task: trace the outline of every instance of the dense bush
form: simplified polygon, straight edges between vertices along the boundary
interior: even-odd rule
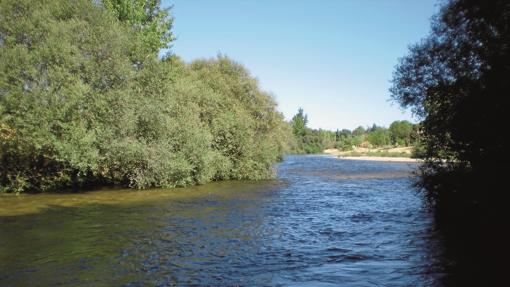
[[[171,33],[151,33],[172,22],[155,5],[152,10],[141,9],[161,16],[156,24],[144,22],[136,15],[138,22],[123,18],[106,2],[83,0],[19,1],[7,0],[0,3],[0,188],[5,192],[46,191],[100,184],[119,184],[138,188],[183,186],[224,179],[263,179],[271,176],[271,164],[281,157],[290,131],[271,96],[261,91],[255,79],[240,65],[224,57],[185,64],[175,55],[158,60],[156,51],[171,39]],[[155,38],[160,39],[162,44],[155,43]],[[146,1],[153,4],[158,1]]]

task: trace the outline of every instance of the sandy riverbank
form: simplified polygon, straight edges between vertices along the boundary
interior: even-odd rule
[[[324,150],[324,153],[344,159],[353,160],[383,161],[388,162],[420,162],[423,160],[407,157],[379,156],[363,155],[366,154],[381,152],[382,151],[390,153],[398,153],[407,154],[410,156],[412,148],[410,147],[399,147],[401,148],[380,149],[357,148],[351,151],[341,151],[337,149],[328,149]],[[358,154],[354,157],[353,154]]]

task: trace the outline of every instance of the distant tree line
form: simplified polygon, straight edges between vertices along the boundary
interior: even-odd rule
[[[258,83],[244,67],[224,56],[185,64],[178,56],[169,55],[161,59],[157,56],[161,48],[168,47],[174,38],[171,32],[172,20],[168,10],[162,9],[158,0],[74,0],[49,0],[43,1],[21,0],[1,0],[0,8],[0,192],[41,192],[112,184],[139,188],[184,186],[226,179],[264,179],[272,176],[272,164],[281,158],[292,133],[290,127],[276,109],[276,103],[270,95],[260,90]]]
[[[365,128],[360,126],[353,130],[345,129],[333,131],[318,129],[312,129],[307,126],[308,122],[308,117],[304,112],[304,110],[300,108],[297,113],[290,122],[295,139],[294,145],[290,148],[296,153],[319,153],[328,148],[337,148],[343,150],[349,150],[358,147],[377,147],[400,146],[420,146],[419,135],[419,125],[405,120],[399,121],[394,121],[389,128],[378,126],[374,124],[370,127]],[[420,153],[419,148],[415,152]]]

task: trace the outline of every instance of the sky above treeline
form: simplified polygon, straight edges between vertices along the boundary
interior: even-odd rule
[[[374,123],[385,126],[396,120],[405,119],[416,122],[409,111],[404,111],[390,99],[389,87],[394,67],[400,57],[405,55],[409,46],[427,35],[430,29],[430,19],[439,9],[437,0],[322,0],[310,1],[288,0],[219,0],[215,1],[195,0],[163,0],[163,7],[173,6],[174,25],[173,32],[177,38],[170,50],[187,61],[213,57],[221,53],[246,66],[259,81],[262,89],[274,94],[280,110],[289,121],[301,106],[309,117],[309,127],[333,130],[345,128],[352,129],[360,125],[369,127]]]

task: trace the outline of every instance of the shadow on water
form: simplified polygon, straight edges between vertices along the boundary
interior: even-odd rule
[[[506,286],[509,280],[507,276],[508,256],[508,244],[510,240],[508,233],[508,219],[485,216],[477,210],[458,210],[453,208],[449,211],[436,209],[434,216],[437,236],[440,240],[441,260],[441,267],[445,275],[439,283],[443,286]]]
[[[465,170],[459,169],[433,173],[426,173],[421,182],[427,189],[423,189],[433,212],[434,222],[443,251],[442,258],[445,275],[441,281],[444,286],[506,286],[508,279],[506,275],[508,262],[509,251],[508,244],[510,242],[508,218],[508,201],[505,196],[506,176],[506,166],[495,163],[479,170]]]
[[[255,286],[443,286],[460,282],[459,262],[451,251],[449,238],[435,227],[433,217],[424,204],[423,198],[412,188],[410,175],[415,166],[405,163],[385,163],[341,160],[320,156],[290,156],[277,166],[279,180],[262,182],[222,182],[186,189],[143,191],[112,190],[73,195],[39,195],[15,197],[0,197],[0,286],[180,286],[195,285],[228,286],[232,285]]]

